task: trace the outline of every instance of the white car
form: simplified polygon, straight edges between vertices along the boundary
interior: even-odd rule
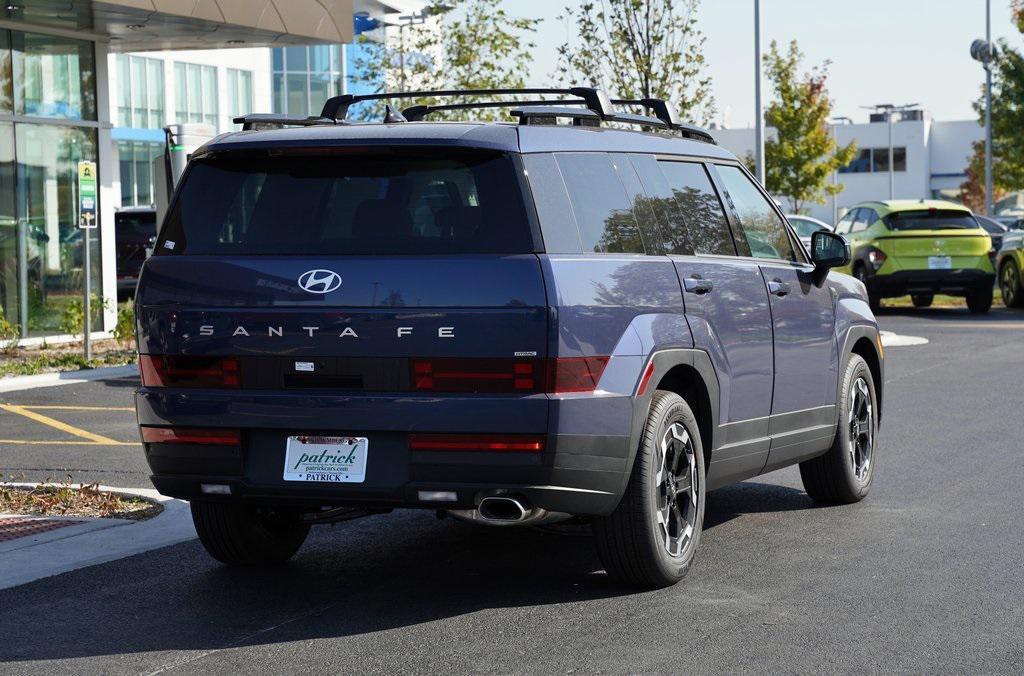
[[[821,231],[833,232],[834,227],[820,220],[807,216],[806,215],[787,215],[786,218],[793,227],[806,250],[810,251],[811,237],[814,232]]]

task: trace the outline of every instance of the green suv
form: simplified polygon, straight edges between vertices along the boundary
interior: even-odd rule
[[[995,273],[990,256],[992,245],[990,237],[967,208],[951,202],[936,200],[890,200],[864,202],[855,206],[839,220],[835,231],[849,240],[853,255],[849,267],[842,271],[851,273],[866,285],[872,310],[877,310],[882,298],[910,295],[915,307],[928,307],[937,293],[964,296],[971,313],[985,313],[991,308]]]

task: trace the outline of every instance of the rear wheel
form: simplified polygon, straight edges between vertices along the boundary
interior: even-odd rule
[[[1015,261],[1011,259],[1005,262],[1000,272],[1000,288],[1003,301],[1007,307],[1021,307],[1024,303],[1024,295],[1021,288],[1021,278],[1020,271]]]
[[[881,297],[871,290],[869,282],[869,276],[865,265],[861,264],[855,268],[854,273],[855,277],[864,285],[867,291],[869,305],[872,312],[876,312],[880,309]]]
[[[934,294],[912,294],[911,298],[915,308],[925,308],[932,305],[934,298]]]
[[[875,465],[875,443],[878,427],[876,390],[870,370],[862,357],[852,354],[843,373],[843,386],[840,401],[840,423],[832,446],[826,454],[800,463],[801,478],[808,495],[817,501],[825,503],[854,503],[864,498],[869,491]]]
[[[993,301],[993,296],[992,289],[987,286],[981,288],[970,290],[967,295],[966,300],[969,311],[973,314],[978,314],[987,313],[991,308]]]
[[[693,412],[682,398],[672,392],[658,391],[654,395],[636,459],[626,491],[619,505],[611,515],[595,519],[593,527],[598,553],[610,577],[620,582],[641,587],[664,587],[674,584],[685,575],[692,563],[700,540],[705,508],[705,469],[701,438]]]
[[[269,565],[282,563],[293,557],[308,536],[309,525],[301,523],[296,515],[284,513],[256,506],[203,502],[191,502],[191,512],[198,536],[208,553],[220,562],[230,565]]]

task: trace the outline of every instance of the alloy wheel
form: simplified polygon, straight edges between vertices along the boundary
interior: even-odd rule
[[[1016,266],[1011,263],[1007,263],[1002,270],[1001,280],[1001,291],[1005,306],[1012,306],[1015,304],[1020,282],[1018,272]]]
[[[693,537],[698,509],[698,475],[694,448],[689,434],[684,425],[677,422],[667,428],[658,447],[659,456],[656,460],[657,472],[655,479],[657,495],[657,525],[664,547],[672,557],[679,557]]]
[[[848,420],[848,429],[850,445],[849,453],[854,473],[858,481],[864,482],[870,470],[874,438],[874,414],[871,394],[865,377],[861,376],[856,379],[851,388],[850,397],[851,402]]]

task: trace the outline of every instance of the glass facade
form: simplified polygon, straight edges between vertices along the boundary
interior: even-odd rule
[[[78,161],[83,160],[98,161],[94,46],[91,42],[31,33],[0,30],[0,112],[8,114],[9,121],[0,122],[0,308],[8,320],[21,326],[23,335],[60,333],[61,317],[69,303],[81,298],[84,280],[82,231],[78,227]],[[101,251],[98,229],[91,233],[92,288],[100,290]],[[103,308],[95,307],[94,325],[99,327]]]
[[[252,72],[230,68],[226,70],[228,103],[229,108],[224,129],[241,129],[241,125],[234,125],[232,118],[253,112],[253,101]]]
[[[205,123],[218,128],[217,68],[213,66],[176,62],[174,66],[175,75],[176,123]]]
[[[147,128],[161,128],[165,122],[164,79],[163,60],[125,55],[119,55],[117,59],[118,81],[118,99],[116,124],[124,127]]]
[[[155,204],[152,167],[154,160],[163,154],[164,144],[139,141],[119,141],[117,145],[120,183],[121,206],[147,206]]]
[[[308,115],[318,113],[327,99],[340,93],[343,74],[341,70],[341,48],[338,44],[279,48],[273,50],[272,65],[273,71],[272,80],[274,112],[295,115]]]

